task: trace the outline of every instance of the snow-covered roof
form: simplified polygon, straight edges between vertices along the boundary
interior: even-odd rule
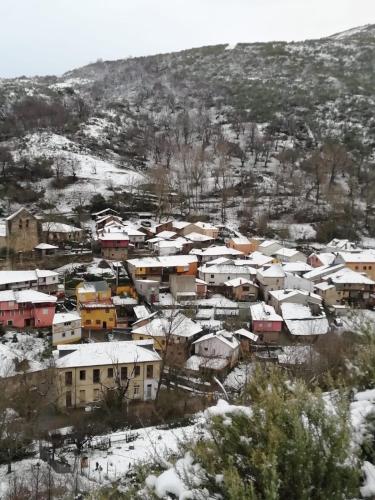
[[[255,334],[243,328],[236,330],[233,335],[237,335],[245,337],[252,341],[257,342],[258,338],[259,338],[258,335]]]
[[[6,218],[5,220],[9,221],[10,220],[11,220],[21,213],[23,211],[27,211],[25,212],[30,213],[23,207],[22,207],[19,209],[14,213],[7,217]],[[30,214],[31,216],[33,215],[31,214]]]
[[[330,281],[335,284],[358,284],[375,285],[375,282],[363,274],[352,270],[348,268],[343,268],[335,273],[324,276],[322,280]]]
[[[225,330],[223,330],[216,332],[207,334],[203,336],[194,342],[192,344],[196,344],[213,339],[217,339],[222,342],[229,347],[234,350],[238,347],[240,343],[232,333]]]
[[[347,252],[339,252],[338,255],[345,263],[375,263],[375,253],[370,251],[364,251],[362,252],[355,253]]]
[[[10,270],[4,271],[0,271],[0,285],[14,284],[17,283],[37,281],[39,277],[40,278],[53,277],[59,276],[57,272],[48,270],[35,270],[28,270],[16,271]]]
[[[193,232],[186,235],[185,238],[193,242],[205,242],[214,240],[215,239],[211,237],[200,233],[194,232]]]
[[[107,232],[109,233],[105,233],[101,236],[99,238],[100,241],[128,241],[130,236],[126,233],[122,232]]]
[[[250,312],[252,320],[261,321],[283,321],[282,317],[276,313],[274,308],[270,305],[263,302],[258,302],[250,305]]]
[[[217,265],[230,264],[234,264],[235,262],[236,261],[225,257],[219,257],[217,258],[209,261],[204,265],[208,266]]]
[[[134,305],[138,304],[138,301],[132,297],[125,297],[117,296],[113,296],[112,299],[113,304],[116,306]]]
[[[53,245],[51,245],[47,243],[41,243],[34,247],[34,248],[39,250],[43,250],[58,249],[58,247]]]
[[[327,283],[329,282],[322,282],[314,285],[316,289],[323,291],[325,291],[329,289],[335,288],[336,287],[332,284]]]
[[[323,301],[322,300],[320,296],[316,294],[309,292],[305,290],[293,289],[284,289],[280,290],[274,290],[267,292],[278,301],[282,301],[300,295],[304,296],[308,299],[310,297],[315,300],[319,302]]]
[[[80,293],[84,293],[88,292],[90,293],[107,291],[109,287],[107,282],[103,280],[103,281],[82,282],[77,285],[77,289]]]
[[[207,284],[207,282],[201,279],[197,278],[196,278],[195,282],[198,284],[208,285]]]
[[[250,284],[256,287],[258,287],[258,285],[257,285],[250,280],[245,278],[239,277],[240,278],[235,278],[225,282],[224,281],[224,285],[230,287],[237,287],[243,285]]]
[[[311,270],[303,275],[303,279],[304,278],[308,280],[313,280],[315,279],[324,277],[324,276],[335,272],[341,269],[343,269],[344,265],[342,264],[337,264],[339,265],[331,266],[320,266]]]
[[[239,236],[241,237],[237,237],[231,238],[231,240],[234,244],[239,245],[246,245],[250,244],[250,242],[248,238],[244,236]]]
[[[261,267],[272,262],[273,258],[265,255],[258,251],[254,251],[256,252],[251,253],[247,259],[246,258],[246,262],[247,260],[249,265],[253,265],[259,267]],[[236,265],[241,265],[238,263],[243,261],[242,260],[240,261],[235,261]]]
[[[195,221],[194,225],[203,229],[217,230],[217,227],[207,222],[203,222],[200,221],[196,222]]]
[[[66,233],[78,233],[82,232],[82,229],[74,226],[58,222],[46,222],[42,224],[42,228],[44,232]]]
[[[127,262],[135,267],[139,268],[156,267],[182,267],[197,262],[197,257],[193,255],[173,255],[171,256],[149,257],[128,260]]]
[[[146,307],[147,306],[141,305],[137,305],[139,306],[134,306],[133,311],[138,320],[141,319],[148,317],[150,313]]]
[[[272,240],[266,240],[261,243],[260,244],[258,248],[267,248],[275,244],[280,245],[278,241]]]
[[[79,320],[81,320],[81,318],[78,312],[71,312],[67,313],[55,313],[53,320],[53,325],[62,324],[66,323],[67,322],[71,322]]]
[[[183,229],[188,226],[191,225],[191,222],[183,221],[173,221],[173,227],[177,229]]]
[[[152,362],[161,360],[160,356],[153,350],[143,347],[142,344],[136,341],[122,341],[117,342],[104,342],[81,344],[74,345],[73,352],[67,354],[56,360],[56,368],[70,368],[108,365]]]
[[[241,251],[223,246],[211,246],[201,252],[202,257],[203,256],[222,256],[227,255],[232,256],[245,255]]]
[[[164,239],[170,239],[176,236],[176,232],[172,231],[165,230],[158,233],[157,232],[157,237]]]
[[[284,303],[281,305],[282,315],[289,332],[293,335],[300,336],[319,335],[326,334],[329,330],[329,323],[324,313],[322,313],[318,316],[312,314],[310,307],[301,304],[291,303]]]
[[[296,255],[302,253],[297,250],[292,248],[290,248],[283,247],[278,250],[275,253],[276,256],[285,257],[292,257]]]
[[[264,269],[258,271],[259,274],[264,277],[275,278],[282,278],[286,276],[285,272],[280,264],[274,264]]]
[[[208,357],[193,355],[185,362],[185,369],[193,371],[199,371],[200,367],[202,367],[217,370],[223,369],[227,366],[228,362],[225,358],[215,357]]]
[[[339,250],[348,250],[346,251],[356,250],[356,245],[352,242],[351,242],[347,239],[333,239],[327,244],[326,248],[331,248],[338,251]]]
[[[292,273],[307,272],[313,269],[310,265],[304,262],[289,262],[291,263],[286,263],[282,265],[283,268],[285,272]]]
[[[309,256],[312,257],[314,256],[318,258],[324,267],[325,266],[329,266],[333,264],[335,259],[336,259],[336,255],[334,253],[328,252],[324,252],[320,253],[314,253]]]
[[[216,265],[212,266],[204,265],[197,270],[205,274],[228,274],[226,275],[235,274],[241,274],[256,275],[256,269],[249,267],[244,266],[226,265]]]
[[[13,301],[19,303],[55,303],[58,299],[54,296],[40,292],[30,289],[25,290],[17,291],[10,290],[0,291],[0,302],[9,302]]]
[[[201,326],[193,321],[189,318],[180,313],[176,314],[170,318],[167,317],[167,310],[164,317],[157,317],[153,319],[147,324],[136,328],[132,330],[132,333],[141,335],[145,335],[153,337],[164,337],[169,334],[176,336],[189,338],[201,332],[202,330]]]

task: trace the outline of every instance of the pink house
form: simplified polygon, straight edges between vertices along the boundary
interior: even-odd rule
[[[99,238],[101,246],[101,253],[104,258],[111,260],[123,260],[127,259],[128,253],[129,240],[129,236],[124,232],[108,232],[110,233],[105,233],[101,236]]]
[[[335,261],[336,255],[332,253],[312,253],[307,259],[307,263],[314,268],[324,266],[328,266],[333,265],[334,261]]]
[[[252,332],[258,335],[260,342],[277,342],[283,325],[283,318],[275,312],[275,309],[271,306],[263,302],[258,302],[250,306],[250,311],[252,322]]]
[[[32,327],[40,328],[52,326],[53,319],[55,312],[56,297],[33,290],[29,289],[18,291],[8,290],[0,292],[0,324],[4,326],[13,326],[17,328]]]

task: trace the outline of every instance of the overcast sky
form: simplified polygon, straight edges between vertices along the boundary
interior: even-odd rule
[[[172,51],[218,43],[248,42],[278,40],[299,40],[324,36],[353,27],[375,22],[375,0],[0,0],[0,77],[58,74],[99,59],[114,59]]]

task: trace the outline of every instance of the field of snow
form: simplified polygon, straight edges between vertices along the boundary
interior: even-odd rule
[[[5,343],[0,343],[0,377],[5,377],[12,376],[20,371],[17,369],[18,363],[27,360],[28,362],[28,370],[35,371],[43,368],[46,364],[41,359],[41,355],[47,346],[48,344],[48,340],[24,333],[8,332],[1,338]],[[12,342],[14,335],[17,339],[17,342]]]

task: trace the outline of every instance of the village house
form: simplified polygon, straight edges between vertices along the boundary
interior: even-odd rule
[[[207,296],[208,286],[207,282],[198,278],[197,277],[195,281],[196,283],[196,294],[197,298],[204,298]]]
[[[272,240],[266,240],[259,244],[259,245],[257,250],[263,254],[267,256],[271,256],[275,254],[278,250],[282,248],[282,246],[279,242]]]
[[[321,282],[324,278],[326,276],[330,274],[332,274],[344,268],[344,264],[338,264],[340,265],[328,266],[323,266],[312,269],[314,270],[309,271],[303,275],[303,278],[313,283],[317,283]]]
[[[93,218],[96,220],[98,220],[102,218],[107,215],[115,215],[119,216],[120,215],[119,212],[111,208],[107,208],[102,210],[91,214],[92,218]]]
[[[361,307],[373,306],[374,301],[373,295],[375,291],[375,281],[369,278],[365,275],[347,268],[344,268],[334,273],[323,277],[324,281],[335,286],[339,301],[339,304]]]
[[[294,338],[305,341],[314,341],[317,337],[328,333],[329,329],[329,323],[322,308],[319,313],[312,310],[311,306],[294,303],[282,303],[281,308],[282,316],[286,326],[287,332]]]
[[[295,275],[301,277],[306,273],[312,270],[312,266],[304,262],[292,262],[288,263],[284,263],[282,266],[286,274],[290,273]]]
[[[146,279],[139,279],[134,281],[135,288],[138,295],[144,298],[146,302],[150,304],[154,304],[154,303],[159,301],[159,295],[160,281],[156,280]]]
[[[252,243],[247,237],[243,236],[239,237],[235,237],[230,239],[229,240],[226,244],[229,248],[235,249],[241,252],[246,255],[250,254],[253,250],[254,245]]]
[[[253,333],[259,336],[259,342],[270,343],[278,342],[282,328],[283,320],[281,316],[277,314],[274,308],[264,302],[258,302],[250,305],[251,329]]]
[[[226,260],[222,263],[214,264],[208,263],[198,268],[199,278],[207,283],[209,287],[214,287],[219,288],[224,287],[226,282],[236,278],[244,278],[250,280],[256,276],[256,270],[250,267],[244,266],[236,266],[230,260],[228,264]]]
[[[323,252],[321,253],[313,253],[307,257],[307,262],[311,267],[315,268],[323,266],[332,266],[336,258],[336,254],[327,252]]]
[[[170,281],[170,291],[172,295],[176,302],[196,299],[196,279],[194,276],[178,275],[171,275],[169,279]]]
[[[257,269],[261,268],[267,265],[271,265],[273,262],[273,257],[267,256],[258,251],[255,251],[249,255],[246,259],[237,259],[236,264],[240,265],[240,262],[244,262],[246,264],[244,265],[248,265]]]
[[[46,243],[39,243],[34,249],[35,255],[37,259],[43,259],[49,256],[57,255],[56,254],[60,247]]]
[[[273,255],[279,262],[284,263],[306,262],[307,259],[305,255],[301,252],[295,249],[287,248],[283,247],[283,248],[278,249]]]
[[[195,354],[186,361],[185,366],[186,370],[195,371],[219,371],[227,370],[233,367],[238,363],[240,347],[240,343],[234,334],[225,330],[207,334],[193,342],[194,352]]]
[[[59,243],[78,242],[82,241],[84,233],[82,229],[71,225],[58,222],[45,222],[42,224],[43,238],[45,242],[49,242],[55,244]]]
[[[10,326],[18,328],[23,328],[27,327],[34,328],[38,328],[51,327],[55,311],[56,297],[30,289],[20,291],[6,290],[0,292],[0,324],[4,326]]]
[[[335,265],[342,264],[356,272],[363,273],[372,280],[375,280],[375,252],[371,251],[365,251],[361,252],[340,252],[338,253],[334,262]]]
[[[256,276],[262,292],[265,299],[267,300],[268,296],[268,292],[272,290],[279,290],[285,288],[285,284],[286,274],[282,267],[276,263],[272,265],[258,270]]]
[[[38,269],[34,270],[28,270],[16,271],[10,270],[4,271],[0,271],[0,290],[15,290],[32,289],[53,294],[57,292],[59,281],[59,276],[57,272],[48,270],[41,270]]]
[[[192,248],[206,248],[210,246],[214,242],[214,238],[199,233],[193,232],[186,235],[185,236],[186,241],[190,244]]]
[[[269,291],[269,299],[268,303],[274,307],[277,313],[281,314],[281,305],[284,303],[297,303],[305,305],[311,304],[312,306],[314,303],[318,311],[322,302],[322,298],[317,294],[308,292],[304,290],[296,290],[284,289],[282,290],[277,290]]]
[[[175,255],[183,252],[186,246],[189,245],[185,238],[179,237],[175,239],[169,240],[165,240],[158,237],[157,238],[153,238],[154,242],[152,247],[154,252],[161,256]]]
[[[224,284],[226,288],[225,295],[231,299],[237,301],[256,301],[258,297],[259,286],[249,279],[239,277],[225,282]]]
[[[129,237],[127,233],[113,232],[108,232],[99,237],[101,248],[101,256],[106,259],[111,260],[118,260],[122,261],[127,259],[128,255]]]
[[[357,252],[358,248],[354,243],[347,239],[337,239],[335,238],[329,242],[323,250],[323,252],[333,253],[342,252]]]
[[[82,338],[81,318],[78,312],[67,312],[65,313],[56,313],[53,318],[52,329],[52,344],[55,346],[59,344],[68,344],[73,343],[80,342]]]
[[[117,225],[121,226],[123,223],[123,219],[119,216],[115,214],[111,214],[107,213],[96,219],[95,225],[96,227],[97,232],[98,232],[103,229],[107,226],[113,225]]]
[[[41,225],[39,219],[33,215],[28,210],[22,208],[0,222],[0,248],[5,248],[13,253],[24,252],[32,252],[37,245],[42,241],[42,234]]]
[[[196,276],[197,270],[197,257],[193,255],[174,255],[172,256],[149,257],[137,259],[131,259],[127,261],[128,270],[134,280],[145,279],[151,279],[159,281],[168,282],[170,274],[187,275]]]
[[[128,387],[123,400],[141,400],[145,401],[155,399],[160,373],[161,358],[152,348],[152,343],[126,341],[122,342],[111,342],[79,344],[68,346],[58,346],[59,357],[56,361],[57,377],[57,385],[59,397],[58,405],[63,408],[76,408],[99,402],[105,397],[106,391],[119,387]]]
[[[337,292],[335,285],[331,284],[324,280],[323,282],[315,284],[315,293],[321,297],[323,302],[323,306],[333,306],[341,303],[340,298]]]
[[[111,329],[116,327],[116,310],[114,305],[111,300],[111,290],[106,281],[98,281],[96,282],[84,282],[77,285],[76,290],[77,303],[80,313],[83,328],[92,329]]]
[[[164,315],[150,317],[149,321],[141,326],[134,324],[132,330],[132,336],[133,340],[139,340],[150,339],[154,341],[154,348],[158,353],[166,353],[169,364],[180,366],[185,362],[188,356],[191,344],[199,335],[202,331],[202,327],[181,313],[177,312],[173,311],[165,311]]]
[[[219,229],[211,224],[206,222],[194,222],[196,223],[191,223],[180,229],[180,234],[184,236],[188,235],[190,233],[198,233],[212,238],[217,240],[219,233]]]
[[[243,354],[252,352],[259,339],[258,335],[255,334],[243,328],[240,328],[234,332],[234,336],[240,341],[240,352]]]
[[[196,255],[200,260],[203,264],[218,258],[224,258],[235,259],[243,256],[243,253],[235,249],[229,248],[225,246],[212,246],[203,250],[199,249],[192,249],[190,253],[192,255]]]

